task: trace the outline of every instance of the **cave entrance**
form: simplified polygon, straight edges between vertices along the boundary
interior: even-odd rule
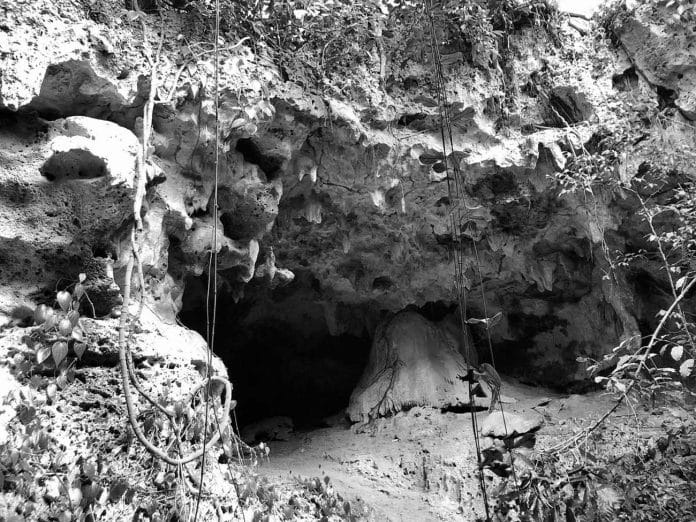
[[[312,290],[305,287],[303,278],[299,277],[286,287],[273,290],[261,287],[253,281],[245,286],[245,296],[236,303],[233,292],[219,291],[215,345],[215,351],[225,364],[235,391],[233,397],[238,401],[236,412],[240,428],[263,419],[279,416],[291,417],[295,430],[310,429],[325,425],[323,419],[343,411],[348,404],[349,398],[363,371],[369,354],[371,340],[366,330],[357,329],[332,336],[326,320],[323,305],[315,299]],[[205,303],[206,276],[187,278],[180,317],[182,322],[205,337],[206,324]]]

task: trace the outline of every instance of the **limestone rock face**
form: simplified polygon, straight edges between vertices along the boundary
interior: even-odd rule
[[[53,64],[47,67],[39,92],[30,102],[27,107],[46,117],[58,117],[71,114],[76,114],[99,118],[106,118],[126,104],[125,100],[117,90],[114,84],[98,75],[87,60],[69,60],[64,62]]]
[[[0,280],[5,290],[16,288],[16,294],[4,290],[1,307],[5,309],[14,298],[27,299],[29,292],[54,285],[60,277],[74,281],[80,271],[88,275],[88,285],[100,280],[99,288],[108,294],[110,283],[103,283],[104,263],[95,259],[115,257],[111,242],[124,222],[132,217],[138,141],[131,132],[113,123],[86,117],[72,117],[49,122],[9,117],[1,129],[3,147],[0,151],[0,193],[3,201],[0,207],[0,254],[2,258]],[[95,300],[101,303],[101,291],[93,286]]]
[[[657,8],[652,12],[653,7],[647,4],[615,21],[614,31],[635,66],[653,85],[662,90],[660,94],[666,104],[674,103],[687,118],[696,121],[696,61],[694,49],[696,42],[691,22],[682,22],[664,7]]]
[[[293,279],[291,271],[273,265],[274,269],[261,268],[266,258],[259,259],[260,250],[259,240],[269,233],[275,223],[284,186],[276,176],[279,163],[261,161],[255,144],[250,142],[240,127],[224,140],[237,141],[235,149],[223,143],[218,155],[218,211],[214,210],[215,169],[214,164],[214,110],[209,99],[202,94],[194,96],[189,93],[178,111],[174,112],[167,108],[156,111],[153,120],[156,161],[164,175],[162,180],[152,191],[151,221],[152,237],[160,246],[151,249],[146,265],[163,269],[152,277],[152,286],[166,287],[164,300],[158,299],[158,305],[167,320],[173,320],[181,305],[179,297],[185,286],[186,277],[197,277],[207,273],[210,253],[215,246],[218,256],[218,269],[220,278],[228,288],[239,289],[254,277],[258,260],[260,269],[272,285]],[[239,119],[239,112],[232,110],[220,112],[219,126],[224,129]],[[238,103],[236,99],[223,97],[222,105],[226,107]],[[171,277],[165,283],[165,273]],[[215,245],[212,239],[215,230]]]
[[[607,126],[624,129],[630,119],[633,143],[648,143],[654,130],[640,111],[675,106],[688,118],[694,115],[693,37],[686,29],[642,8],[621,18],[614,30],[622,49],[563,27],[552,35],[535,27],[518,27],[506,40],[505,68],[462,59],[446,66],[446,89],[452,112],[452,147],[446,150],[448,166],[458,165],[464,175],[459,202],[450,194],[441,141],[439,111],[430,88],[434,67],[416,34],[403,64],[388,63],[396,79],[377,79],[378,63],[356,69],[351,90],[327,90],[319,97],[279,68],[261,47],[226,41],[220,52],[220,92],[216,108],[210,55],[180,67],[191,42],[208,42],[209,32],[176,9],[163,8],[157,16],[146,15],[145,25],[129,22],[118,1],[27,0],[0,8],[0,48],[13,50],[0,56],[0,313],[43,290],[82,271],[92,273],[103,311],[114,303],[131,247],[125,222],[132,215],[135,163],[151,72],[142,41],[157,42],[159,27],[173,37],[164,44],[159,63],[141,251],[148,305],[171,324],[179,313],[202,310],[210,251],[218,251],[219,292],[241,324],[258,316],[269,322],[266,303],[290,302],[293,308],[279,312],[301,332],[312,329],[371,336],[380,317],[407,308],[456,303],[453,278],[451,215],[460,215],[464,239],[463,283],[471,319],[502,313],[500,322],[490,332],[499,370],[560,386],[585,377],[577,355],[599,360],[623,340],[641,337],[667,298],[661,292],[639,293],[647,278],[656,288],[668,288],[664,272],[652,259],[631,273],[617,273],[605,257],[611,252],[654,252],[630,182],[651,166],[651,154],[633,154],[612,165],[621,181],[612,189],[564,194],[558,178],[573,159],[595,149]],[[662,121],[665,136],[693,145],[690,128],[671,116]],[[485,356],[488,332],[479,323],[471,328],[472,341]],[[425,381],[418,400],[439,405],[439,393]],[[410,403],[405,392],[383,411]],[[368,414],[375,404],[355,405],[356,416]],[[446,381],[452,376],[435,363],[430,369]],[[370,364],[386,366],[390,359],[383,353]],[[217,177],[218,207],[213,204]]]
[[[467,363],[458,350],[458,343],[442,328],[413,311],[405,311],[397,314],[377,328],[366,368],[350,399],[347,413],[352,421],[367,421],[376,417],[389,415],[414,406],[428,406],[439,408],[465,405],[469,402],[468,385],[462,378],[467,374]]]

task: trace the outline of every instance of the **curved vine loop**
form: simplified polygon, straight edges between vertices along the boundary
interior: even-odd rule
[[[128,308],[131,290],[131,281],[134,264],[134,255],[128,261],[124,287],[123,302],[119,328],[119,356],[121,375],[129,422],[137,438],[151,455],[169,464],[176,466],[183,465],[199,458],[217,442],[228,423],[231,406],[232,387],[229,380],[220,376],[211,376],[194,389],[193,395],[209,383],[216,382],[225,385],[225,401],[223,409],[222,429],[215,431],[210,440],[205,443],[206,450],[200,449],[188,455],[178,458],[172,457],[149,441],[142,430],[137,420],[137,414],[134,403],[131,388],[129,365],[129,350],[125,332],[129,329],[128,319],[129,315]]]
[[[142,148],[138,157],[138,171],[133,209],[134,223],[131,230],[131,255],[127,263],[119,328],[118,342],[121,379],[129,422],[137,438],[151,455],[173,466],[182,466],[204,456],[207,451],[220,439],[229,422],[229,416],[232,405],[232,385],[228,379],[210,374],[210,355],[209,353],[208,377],[192,391],[192,397],[205,387],[209,393],[213,382],[222,383],[225,388],[225,402],[223,408],[222,426],[208,440],[204,440],[202,448],[187,455],[177,458],[169,455],[149,441],[138,423],[131,385],[151,404],[170,419],[174,419],[175,414],[155,401],[142,387],[135,373],[132,357],[129,344],[132,339],[130,315],[129,309],[133,269],[136,262],[140,286],[140,297],[137,318],[142,314],[145,286],[142,265],[137,246],[136,234],[144,229],[141,213],[147,178],[146,162],[148,154],[148,146],[152,123],[153,112],[157,90],[157,71],[164,35],[162,34],[154,59],[147,53],[146,57],[151,68],[150,75],[149,96],[143,108],[142,129]],[[142,20],[146,52],[150,49],[147,39],[145,22]],[[134,8],[142,15],[137,0],[133,1]],[[208,400],[206,395],[206,418]]]

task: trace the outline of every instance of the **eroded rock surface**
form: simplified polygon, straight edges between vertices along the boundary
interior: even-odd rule
[[[14,300],[27,300],[32,292],[39,292],[44,285],[53,285],[60,277],[75,280],[79,271],[87,274],[95,302],[107,301],[99,312],[109,312],[109,281],[97,288],[96,281],[103,279],[108,258],[116,257],[110,241],[132,214],[136,172],[137,138],[129,131],[113,123],[86,117],[73,117],[47,122],[29,117],[8,115],[1,129],[3,147],[0,153],[0,193],[3,203],[0,209],[0,253],[3,259],[0,278],[4,287],[16,289],[14,297],[3,291],[2,309],[6,313]]]
[[[694,37],[690,22],[681,20],[663,6],[654,9],[649,5],[642,5],[635,12],[621,13],[614,22],[612,29],[627,53],[636,69],[646,77],[648,81],[656,87],[663,103],[677,106],[682,114],[691,120],[696,120],[696,60],[694,50]]]
[[[480,428],[481,435],[485,437],[489,436],[498,438],[509,437],[516,435],[521,435],[538,430],[542,426],[544,421],[542,416],[533,412],[528,412],[512,413],[508,412],[503,415],[499,410],[488,415],[483,421]]]
[[[397,314],[377,328],[366,368],[351,397],[347,412],[351,420],[365,422],[383,416],[387,416],[415,406],[428,406],[436,408],[446,408],[466,405],[469,401],[468,385],[464,379],[467,373],[467,364],[459,350],[459,343],[442,328],[413,311],[405,311]]]
[[[186,42],[207,39],[203,26],[173,10],[163,9],[156,25],[165,33],[159,62],[141,249],[148,305],[171,324],[186,302],[190,310],[203,308],[210,250],[218,250],[219,292],[254,318],[269,289],[283,288],[284,296],[296,292],[295,304],[333,333],[372,334],[381,315],[435,302],[455,303],[450,215],[461,212],[465,241],[463,273],[470,318],[502,312],[502,321],[489,332],[500,369],[562,386],[585,377],[577,355],[598,359],[654,323],[654,314],[662,305],[637,290],[642,277],[664,287],[667,281],[654,260],[630,274],[605,261],[612,252],[655,249],[643,239],[649,231],[636,215],[640,204],[630,183],[650,169],[651,153],[636,153],[617,161],[620,187],[594,193],[591,206],[584,190],[564,194],[558,178],[573,158],[596,149],[603,138],[636,120],[635,139],[653,131],[645,114],[659,107],[675,107],[691,118],[693,71],[687,50],[694,38],[684,29],[644,10],[628,13],[613,28],[621,49],[579,35],[568,25],[553,33],[523,23],[508,36],[505,61],[455,59],[445,69],[453,128],[448,160],[463,172],[461,201],[453,201],[443,160],[438,108],[430,84],[434,64],[422,50],[428,35],[415,31],[402,64],[387,64],[400,80],[376,81],[374,68],[355,70],[359,90],[318,96],[268,60],[263,51],[229,41],[220,54],[220,103],[214,108],[211,61],[204,58],[182,68],[179,58],[189,52]],[[0,8],[6,14],[0,44],[18,51],[0,56],[0,103],[7,146],[3,147],[3,195],[9,202],[2,215],[10,226],[2,230],[3,278],[15,286],[1,298],[7,303],[45,288],[61,277],[75,278],[78,268],[99,259],[105,311],[113,302],[109,270],[120,285],[131,244],[123,224],[130,214],[132,186],[119,196],[112,189],[134,172],[136,137],[142,134],[142,110],[149,91],[150,71],[141,44],[158,40],[153,24],[130,20],[120,3],[103,0],[86,9],[81,2],[40,0],[21,10]],[[59,134],[60,124],[79,114],[117,123],[125,137],[109,150],[97,150],[96,141],[114,143],[112,132]],[[689,129],[676,118],[663,120],[665,134],[688,142]],[[475,325],[471,332],[480,357],[488,357],[486,331]],[[312,293],[296,279],[299,272],[311,275]],[[218,208],[213,203],[217,156]],[[215,112],[221,136],[215,151]],[[61,187],[48,200],[44,187]]]

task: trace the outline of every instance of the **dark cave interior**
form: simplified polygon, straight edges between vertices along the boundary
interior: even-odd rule
[[[285,298],[293,292],[292,286],[273,290],[261,288],[253,282],[248,285],[245,297],[235,302],[232,293],[221,291],[218,295],[215,352],[226,365],[234,389],[233,396],[238,402],[236,411],[239,428],[262,419],[278,416],[291,417],[296,428],[309,429],[324,425],[322,419],[340,412],[347,406],[350,396],[364,369],[369,352],[371,340],[366,330],[359,335],[348,333],[331,335],[317,303],[293,301],[289,316],[271,303],[283,303]],[[205,337],[206,324],[205,307],[205,277],[187,279],[180,319],[183,323]]]
[[[238,402],[236,413],[240,427],[273,417],[290,417],[297,429],[311,429],[325,425],[325,419],[343,411],[367,364],[375,328],[390,312],[356,305],[336,305],[329,302],[312,274],[299,270],[294,281],[285,286],[272,288],[263,279],[254,279],[245,285],[242,298],[238,286],[221,285],[218,294],[215,352],[225,364],[234,387],[234,397]],[[529,354],[534,348],[536,335],[564,328],[563,319],[553,306],[542,316],[526,314],[517,299],[508,303],[506,335],[495,335],[489,352],[486,331],[479,323],[469,327],[469,342],[479,363],[492,361],[493,354],[499,372],[524,384],[535,385],[543,384],[560,392],[581,393],[597,387],[585,380],[568,380],[563,373],[567,358],[575,358],[574,351],[562,352],[563,360],[544,367],[543,371],[533,366]],[[179,316],[182,322],[205,337],[206,325],[205,303],[207,279],[205,275],[186,278],[183,306]],[[456,304],[444,300],[410,307],[426,318],[447,328],[458,327]],[[530,291],[524,297],[563,306],[568,298],[567,292]],[[618,319],[608,303],[600,303],[610,323],[618,325]],[[484,312],[473,302],[468,304],[468,317],[484,317]],[[574,299],[580,299],[587,291],[582,291]]]
[[[343,411],[366,366],[375,326],[388,312],[353,309],[344,312],[340,320],[353,325],[342,333],[331,332],[317,283],[311,275],[300,273],[294,282],[282,288],[270,289],[255,280],[247,284],[244,297],[234,300],[238,293],[222,289],[218,294],[215,352],[225,364],[234,387],[234,397],[238,402],[236,411],[240,428],[260,420],[278,416],[290,417],[297,429],[310,429],[324,425],[324,419]],[[205,303],[206,279],[205,275],[186,279],[182,310],[179,316],[182,322],[205,337],[206,325]],[[456,321],[456,304],[440,301],[410,307],[433,322]],[[485,342],[474,328],[469,340],[481,353],[481,362],[490,360],[481,348]]]

